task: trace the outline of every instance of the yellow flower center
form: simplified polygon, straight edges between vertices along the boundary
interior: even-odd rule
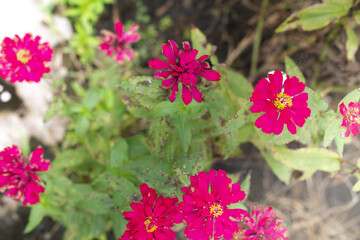
[[[18,61],[22,62],[23,64],[27,64],[28,60],[29,62],[30,56],[30,52],[27,50],[20,49],[17,53],[17,57]]]
[[[155,231],[157,228],[157,226],[151,221],[152,217],[148,217],[146,221],[144,223],[146,227],[146,231],[151,233]]]
[[[357,108],[348,108],[350,109],[346,112],[345,117],[347,121],[351,123],[355,123],[360,124],[360,120],[359,109]]]
[[[215,217],[221,216],[223,214],[223,210],[220,204],[215,204],[211,206],[210,209],[210,214],[211,214]]]
[[[276,100],[273,102],[274,106],[280,110],[282,110],[287,107],[291,107],[292,105],[292,100],[290,96],[284,93],[279,93],[277,96]]]

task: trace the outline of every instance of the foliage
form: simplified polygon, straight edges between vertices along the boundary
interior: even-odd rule
[[[54,115],[66,117],[69,123],[63,144],[55,150],[56,156],[53,162],[51,171],[43,175],[46,182],[46,191],[39,204],[33,206],[26,232],[33,230],[44,216],[50,216],[66,227],[65,240],[106,239],[106,233],[112,231],[118,239],[125,230],[126,221],[121,213],[130,210],[131,202],[140,200],[139,184],[146,183],[160,194],[181,198],[181,187],[190,185],[190,176],[209,169],[215,156],[224,158],[241,156],[240,144],[249,142],[256,146],[275,175],[284,183],[289,184],[293,170],[299,170],[309,177],[316,171],[340,172],[344,147],[344,130],[341,126],[342,114],[329,108],[320,93],[306,86],[311,117],[295,135],[284,130],[281,135],[265,134],[254,126],[259,114],[250,113],[249,99],[254,89],[245,76],[234,70],[219,64],[216,56],[212,56],[213,69],[221,73],[221,81],[212,83],[198,82],[198,87],[205,99],[202,103],[194,102],[184,105],[179,95],[173,103],[167,100],[169,90],[162,89],[160,80],[154,78],[137,64],[143,59],[148,59],[150,50],[156,46],[160,49],[159,39],[154,39],[157,29],[150,23],[142,33],[142,40],[139,44],[140,59],[120,65],[110,59],[100,55],[95,67],[85,73],[85,82],[75,78],[56,82],[56,97],[46,117]],[[358,41],[353,28],[347,25],[352,18],[359,24],[359,12],[348,14],[353,6],[352,0],[324,0],[324,2],[296,12],[277,28],[277,33],[300,27],[305,31],[318,30],[334,23],[341,25],[345,30],[347,38],[346,45],[348,59],[353,60],[358,47]],[[95,58],[96,40],[93,27],[104,8],[111,0],[63,0],[66,15],[72,18],[76,33],[70,45],[85,63]],[[200,30],[194,27],[191,31],[191,45],[199,51],[199,55],[212,55],[213,47]],[[304,75],[291,57],[286,57],[284,63],[285,72],[290,76],[297,76],[302,83],[307,83]],[[356,89],[345,97],[339,104],[360,100],[360,91]],[[139,11],[138,23],[149,23],[148,16]],[[250,173],[241,185],[249,191]],[[160,24],[164,29],[169,24],[168,19]],[[360,190],[359,181],[354,187],[355,192]],[[355,176],[360,179],[358,163]],[[290,149],[291,144],[297,145],[296,149]],[[247,207],[239,203],[242,210]],[[337,151],[332,144],[333,140]]]

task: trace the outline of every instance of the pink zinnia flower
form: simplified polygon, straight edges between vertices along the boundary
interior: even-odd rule
[[[121,63],[123,63],[125,59],[132,61],[134,52],[130,45],[131,42],[136,42],[140,39],[140,35],[136,32],[139,27],[135,24],[132,25],[129,30],[124,32],[123,25],[122,21],[115,22],[115,30],[116,34],[112,32],[106,30],[102,30],[101,33],[104,37],[99,36],[99,39],[102,43],[98,46],[104,51],[105,51],[108,56],[114,56],[115,60]]]
[[[135,202],[131,204],[132,211],[123,213],[125,219],[129,221],[127,225],[127,229],[124,234],[119,240],[137,240],[141,239],[148,240],[175,240],[176,234],[171,229],[173,226],[173,219],[176,212],[178,199],[174,198],[159,196],[157,199],[157,194],[153,189],[148,187],[146,183],[140,184],[140,190],[143,197],[141,202]]]
[[[17,81],[21,82],[24,81],[35,82],[39,82],[45,73],[51,72],[47,62],[51,62],[53,51],[46,41],[46,43],[40,43],[41,38],[37,35],[34,40],[31,34],[27,33],[22,40],[17,34],[13,40],[7,37],[5,37],[1,45],[0,58],[0,76],[4,79],[10,80],[11,84]]]
[[[242,201],[245,197],[245,192],[241,190],[240,183],[231,184],[231,179],[226,176],[226,172],[222,170],[216,171],[211,169],[208,174],[204,172],[200,172],[196,175],[190,178],[191,183],[191,187],[183,187],[182,190],[185,194],[183,196],[183,201],[178,204],[178,212],[175,217],[175,223],[179,223],[183,221],[186,223],[185,234],[187,238],[197,240],[208,240],[212,238],[216,240],[223,238],[227,239],[232,239],[234,233],[240,229],[237,221],[233,221],[231,218],[240,220],[244,214],[248,214],[243,209],[231,209],[227,207],[230,205]]]
[[[154,78],[159,78],[163,80],[162,85],[165,88],[171,88],[172,93],[169,98],[171,102],[175,101],[178,90],[178,84],[182,82],[182,97],[183,101],[186,105],[190,103],[193,97],[198,103],[203,101],[202,95],[196,87],[197,77],[200,76],[210,81],[220,81],[220,74],[212,69],[208,61],[209,57],[208,55],[204,55],[197,59],[196,58],[199,50],[191,49],[189,42],[183,42],[183,50],[180,50],[177,45],[173,40],[169,40],[170,44],[162,44],[163,55],[169,60],[162,61],[164,60],[156,59],[150,60],[148,64],[152,68],[157,70],[164,69],[170,69],[167,71],[163,71],[157,72],[154,76]]]
[[[340,106],[340,112],[344,117],[341,126],[345,126],[347,129],[345,135],[347,138],[352,132],[354,137],[359,133],[360,119],[360,103],[358,103],[350,102],[348,105],[348,109],[343,102]]]
[[[0,187],[2,190],[7,189],[6,196],[14,197],[16,201],[23,199],[23,203],[24,207],[28,203],[32,205],[39,202],[39,193],[43,193],[46,189],[39,184],[42,182],[41,178],[36,173],[46,171],[50,168],[50,162],[46,159],[42,159],[43,149],[38,147],[31,155],[30,159],[22,157],[17,146],[13,146],[4,149],[0,154]]]
[[[276,218],[275,213],[270,207],[264,211],[262,207],[257,208],[255,205],[252,209],[251,213],[246,216],[243,221],[244,225],[241,230],[244,237],[243,240],[287,240],[288,238],[284,236],[287,230],[287,229],[283,227],[283,223],[281,218]]]
[[[262,131],[269,134],[274,133],[278,135],[283,132],[284,123],[291,134],[296,134],[297,131],[296,126],[302,127],[305,123],[305,119],[309,117],[311,113],[307,103],[308,98],[308,94],[303,92],[305,88],[305,83],[300,82],[298,78],[294,76],[290,78],[287,74],[285,79],[285,77],[281,71],[276,71],[273,73],[269,73],[267,78],[262,78],[255,87],[255,89],[250,99],[250,101],[254,103],[250,109],[252,113],[266,112],[258,118],[255,123],[255,126],[262,129]]]

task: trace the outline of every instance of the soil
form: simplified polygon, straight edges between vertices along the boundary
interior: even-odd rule
[[[325,98],[333,109],[344,95],[360,83],[359,51],[356,56],[356,61],[350,62],[346,61],[345,40],[344,32],[340,32],[340,37],[330,44],[324,62],[318,59],[331,26],[319,31],[305,32],[298,30],[275,34],[275,28],[293,12],[320,1],[296,1],[286,0],[270,2],[266,11],[256,74],[250,75],[252,47],[255,37],[255,31],[262,1],[258,0],[165,0],[144,1],[148,9],[152,22],[157,23],[163,16],[170,15],[175,25],[160,35],[163,39],[174,39],[177,43],[188,39],[183,38],[185,32],[193,25],[201,29],[213,45],[217,46],[216,54],[221,62],[230,66],[248,77],[254,84],[269,71],[276,69],[284,69],[283,61],[285,56],[290,56],[299,66],[304,73],[308,85],[315,82],[319,89],[328,89],[323,94],[329,93]],[[288,225],[290,240],[319,240],[336,239],[353,240],[360,239],[360,210],[359,195],[351,190],[355,179],[349,176],[317,172],[313,177],[303,181],[296,180],[301,172],[295,172],[290,184],[286,185],[279,181],[273,174],[257,149],[249,143],[241,146],[245,156],[216,162],[213,169],[223,169],[229,172],[239,174],[242,178],[251,171],[251,187],[247,205],[260,204],[267,206],[272,206]],[[6,198],[2,198],[1,209],[7,209],[0,213],[0,240],[18,240],[22,239],[35,240],[61,240],[64,230],[60,225],[47,218],[30,234],[22,235],[30,210],[23,207],[18,208]],[[133,0],[123,0],[118,2],[119,14],[122,19],[132,19],[136,9]],[[351,145],[346,145],[344,158],[355,163],[360,153],[360,138],[354,138]],[[111,29],[111,22],[114,14],[113,5],[108,7],[97,27]],[[315,79],[314,66],[319,66],[319,71]],[[341,91],[337,90],[340,85],[349,88]],[[15,102],[13,108],[19,107]],[[179,235],[179,239],[185,239]]]

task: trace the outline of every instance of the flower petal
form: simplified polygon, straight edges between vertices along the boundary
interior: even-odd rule
[[[176,61],[172,47],[171,48],[170,44],[163,44],[162,47],[162,52],[165,57],[169,59],[170,62],[175,63]]]
[[[119,22],[116,22],[114,27],[116,34],[117,32],[118,37],[121,37],[123,33],[123,25],[121,21],[117,21]]]
[[[157,70],[162,69],[168,68],[171,66],[168,63],[160,59],[153,59],[148,62],[149,67]]]
[[[187,104],[191,103],[192,99],[191,91],[187,88],[187,86],[183,84],[182,91],[182,98],[185,105],[189,105]]]
[[[210,81],[219,81],[221,77],[221,76],[217,71],[213,70],[203,70],[199,75]]]

